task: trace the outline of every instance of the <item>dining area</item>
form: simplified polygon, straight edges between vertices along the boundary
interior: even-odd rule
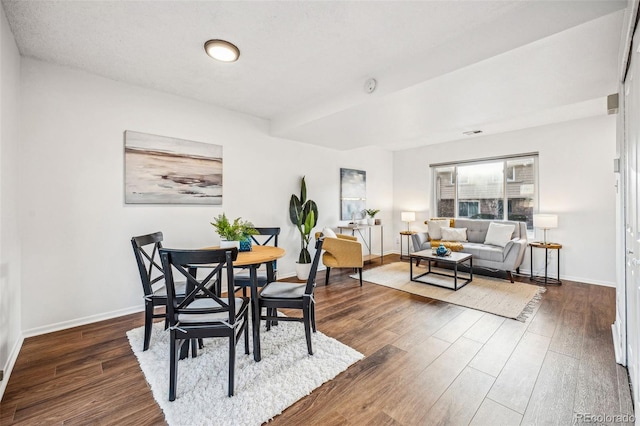
[[[319,239],[315,245],[316,251],[306,283],[276,282],[277,260],[285,256],[285,250],[277,245],[280,228],[252,228],[256,231],[249,249],[241,251],[236,247],[213,246],[194,249],[180,249],[163,247],[164,235],[160,232],[133,237],[131,241],[143,288],[145,303],[145,319],[143,351],[149,349],[154,318],[163,318],[165,328],[170,336],[169,361],[169,401],[176,400],[179,359],[198,356],[198,351],[206,350],[203,341],[208,338],[221,337],[229,340],[228,397],[234,396],[236,346],[240,340],[244,339],[244,352],[247,356],[252,352],[254,363],[262,360],[260,341],[261,322],[265,323],[266,332],[283,321],[304,322],[307,353],[313,355],[311,333],[316,331],[313,293],[323,240]],[[278,315],[277,309],[298,309],[301,315],[295,317]],[[159,307],[163,312],[156,312]]]

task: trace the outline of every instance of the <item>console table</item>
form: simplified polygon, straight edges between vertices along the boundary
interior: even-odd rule
[[[367,249],[368,254],[364,255],[363,258],[364,262],[371,261],[379,256],[372,254],[372,241],[371,237],[372,233],[372,228],[379,228],[380,234],[380,264],[383,264],[383,225],[348,224],[350,225],[342,225],[337,227],[340,233],[341,233],[345,230],[351,231],[351,236],[356,236],[356,231],[360,239]]]
[[[530,279],[538,283],[545,284],[550,284],[561,285],[560,276],[560,251],[562,248],[561,244],[554,243],[532,242],[528,244],[530,248],[530,266],[531,272]],[[545,271],[544,276],[534,276],[533,252],[535,248],[545,249]],[[548,250],[557,250],[557,279],[548,276]]]

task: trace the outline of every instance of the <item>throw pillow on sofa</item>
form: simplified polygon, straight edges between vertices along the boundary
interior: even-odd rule
[[[446,241],[467,242],[467,228],[457,228],[443,227],[440,228],[442,236],[441,240]]]
[[[450,223],[451,222],[447,219],[443,220],[427,220],[429,238],[432,240],[441,240],[442,238],[441,228],[445,227],[449,227]]]
[[[337,236],[335,232],[330,228],[327,228],[327,227],[322,230],[322,234],[326,237],[333,238],[337,238]]]
[[[506,245],[512,238],[513,233],[515,229],[515,225],[511,224],[502,224],[491,222],[488,229],[484,244],[500,246],[501,247],[505,247]]]

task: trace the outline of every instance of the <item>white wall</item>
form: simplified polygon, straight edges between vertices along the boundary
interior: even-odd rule
[[[0,384],[0,397],[2,394],[9,374],[19,350],[22,340],[20,316],[21,297],[20,274],[20,249],[21,245],[18,232],[18,167],[19,131],[18,122],[20,75],[20,56],[2,7],[0,7],[0,165],[0,367],[5,373],[5,379]]]
[[[616,116],[601,116],[501,134],[470,138],[446,144],[433,145],[394,153],[394,217],[399,217],[401,209],[418,211],[416,229],[425,229],[423,221],[435,214],[431,201],[431,173],[429,164],[539,151],[539,190],[540,212],[558,214],[559,228],[548,231],[549,239],[562,244],[561,259],[561,277],[565,279],[610,286],[615,286],[615,177],[613,171],[613,160],[616,151]],[[536,251],[534,271],[538,272],[543,266],[544,251]],[[529,251],[521,271],[529,272]],[[395,232],[403,226],[397,219]],[[550,265],[555,275],[555,257]],[[542,239],[542,234],[538,233],[535,238]]]
[[[390,222],[392,201],[392,154],[376,148],[342,152],[270,137],[266,121],[191,100],[113,81],[83,72],[23,58],[22,65],[21,177],[23,291],[22,312],[23,330],[28,335],[128,312],[142,307],[141,289],[130,244],[130,237],[159,230],[164,231],[166,246],[194,248],[216,244],[219,240],[209,223],[221,211],[233,217],[241,216],[259,226],[282,226],[280,244],[288,253],[279,263],[280,276],[292,275],[299,248],[299,236],[288,218],[288,204],[291,193],[298,193],[300,178],[306,174],[309,196],[319,204],[319,227],[337,225],[339,221],[339,168],[346,167],[366,170],[368,181],[368,206],[383,209],[382,219]],[[123,201],[123,133],[130,130],[223,145],[224,171],[223,207],[125,205]]]

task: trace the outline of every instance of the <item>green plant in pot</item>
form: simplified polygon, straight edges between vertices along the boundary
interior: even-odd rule
[[[220,248],[235,247],[242,251],[250,251],[251,249],[250,236],[259,234],[252,223],[248,221],[244,221],[239,217],[230,222],[225,213],[220,214],[211,223],[221,238]]]
[[[363,211],[368,218],[367,220],[367,224],[370,225],[374,225],[375,221],[374,217],[375,217],[376,214],[380,212],[380,210],[378,209],[366,209]]]
[[[307,279],[312,261],[308,248],[311,237],[311,232],[317,223],[318,217],[318,211],[316,203],[312,200],[307,198],[307,191],[304,176],[301,181],[300,196],[292,193],[289,206],[290,220],[296,225],[301,237],[301,249],[296,267],[298,278],[302,280]]]

